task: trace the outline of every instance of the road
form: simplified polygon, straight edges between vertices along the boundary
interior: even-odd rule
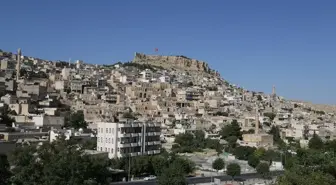
[[[224,175],[224,176],[203,177],[193,177],[187,178],[188,184],[192,184],[207,183],[212,182],[214,178],[218,178],[222,181],[228,181],[232,180],[231,176]],[[111,183],[111,185],[156,185],[156,180],[153,180],[149,181],[141,181],[123,182],[119,182]],[[249,173],[247,174],[243,174],[240,176],[236,178],[238,179],[246,179],[259,178],[260,176],[256,173]],[[284,171],[278,171],[276,172],[271,172],[272,176],[278,176],[284,173],[282,172]]]

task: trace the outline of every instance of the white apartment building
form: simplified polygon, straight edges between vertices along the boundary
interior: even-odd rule
[[[161,133],[161,124],[152,122],[142,122],[131,120],[121,120],[117,123],[107,122],[101,122],[97,123],[97,151],[109,152],[108,153],[109,158],[146,155],[158,154],[160,153],[161,145],[160,137]]]

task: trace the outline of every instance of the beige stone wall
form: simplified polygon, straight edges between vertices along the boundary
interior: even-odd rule
[[[135,53],[135,57],[133,61],[134,62],[136,63],[149,64],[156,66],[160,66],[164,68],[174,68],[192,71],[200,71],[207,72],[209,71],[209,67],[207,63],[202,61],[197,60],[188,58],[183,56],[169,56],[151,55],[147,55],[139,53]]]

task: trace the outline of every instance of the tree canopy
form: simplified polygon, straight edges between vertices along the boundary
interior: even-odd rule
[[[163,169],[163,171],[158,178],[158,182],[157,180],[158,185],[187,185],[187,180],[186,182],[185,174],[178,163],[173,163],[167,168]]]
[[[310,149],[298,149],[296,155],[288,156],[286,158],[285,166],[286,170],[284,175],[278,178],[278,185],[293,185],[300,184],[311,185],[316,184],[329,185],[336,184],[336,150],[332,147],[330,147],[330,142],[324,143],[322,142],[321,146],[317,147],[315,144],[320,142],[314,142]]]
[[[11,176],[10,167],[7,157],[5,154],[0,154],[0,185],[5,185],[9,184],[9,180]]]
[[[252,168],[256,168],[260,162],[260,161],[259,157],[255,156],[256,155],[252,154],[248,157],[248,162],[249,166],[254,167]]]
[[[75,112],[72,112],[69,117],[69,121],[68,119],[65,126],[67,127],[71,127],[77,129],[82,128],[86,128],[88,124],[87,123],[84,118],[84,114],[83,111],[79,111]]]
[[[205,135],[204,131],[198,130],[194,133],[196,134],[188,133],[180,134],[175,137],[175,143],[177,143],[173,145],[172,149],[174,152],[183,153],[191,153],[197,151],[202,151],[202,150],[207,148],[211,149],[215,149],[218,153],[222,153],[223,147],[219,142],[218,140],[214,140],[209,138],[205,139]]]
[[[323,147],[323,142],[321,138],[316,134],[314,134],[312,138],[309,140],[308,145],[310,149],[322,149]]]
[[[217,159],[213,161],[212,166],[212,168],[218,171],[219,170],[220,170],[224,169],[225,165],[225,163],[223,159],[219,158],[217,158]]]
[[[14,167],[13,172],[14,175],[11,180],[14,185],[40,185],[44,184],[53,185],[66,185],[70,184],[77,185],[88,184],[92,185],[97,184],[108,184],[112,176],[108,169],[108,160],[98,160],[91,157],[93,156],[86,155],[82,149],[77,145],[72,144],[71,141],[67,141],[63,139],[60,139],[51,143],[45,143],[41,146],[31,145],[27,145],[21,148],[16,149],[11,156],[11,163]]]
[[[256,168],[257,173],[259,174],[264,178],[268,178],[270,174],[269,175],[270,169],[269,164],[264,162],[260,163],[259,163]]]
[[[240,175],[241,173],[241,168],[239,164],[235,163],[230,163],[227,167],[227,175],[231,176],[233,178]]]
[[[227,138],[231,136],[235,136],[239,139],[241,139],[242,136],[241,129],[237,121],[238,120],[234,120],[230,123],[232,124],[226,125],[221,129],[220,134],[222,138],[226,140]]]

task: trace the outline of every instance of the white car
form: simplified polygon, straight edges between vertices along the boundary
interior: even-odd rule
[[[148,177],[143,178],[145,179],[143,180],[149,181],[147,180],[152,180],[156,179],[156,176],[152,175]]]

